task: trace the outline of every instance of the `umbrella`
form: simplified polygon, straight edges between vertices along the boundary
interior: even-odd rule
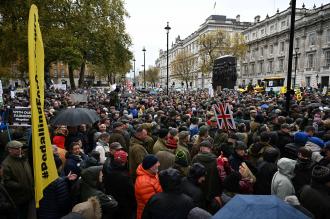
[[[51,124],[56,125],[60,125],[77,126],[83,124],[92,124],[99,120],[99,117],[96,111],[90,109],[84,108],[69,108],[59,112],[57,116],[56,116],[51,120]]]
[[[262,104],[260,107],[264,109],[270,108],[269,107],[269,105],[267,104]]]
[[[229,202],[212,217],[214,219],[234,219],[238,218],[251,219],[277,219],[281,218],[300,219],[306,219],[310,218],[298,210],[286,203],[277,197],[273,195],[235,195]]]
[[[312,103],[308,105],[307,106],[307,107],[312,108],[316,108],[322,106],[322,104],[320,103]]]

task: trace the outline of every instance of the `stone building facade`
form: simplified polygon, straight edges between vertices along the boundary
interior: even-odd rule
[[[242,32],[248,46],[248,51],[245,56],[240,60],[241,70],[239,73],[238,84],[246,85],[249,83],[256,84],[268,78],[282,78],[286,79],[288,68],[288,57],[290,30],[290,23],[291,9],[289,8],[281,12],[277,11],[277,13],[271,17],[267,16],[264,20],[260,21],[260,16],[255,16],[255,24]],[[294,44],[292,71],[292,83],[296,82],[296,86],[316,87],[318,85],[322,87],[329,86],[330,66],[330,4],[307,10],[304,6],[296,9]],[[297,59],[296,74],[294,70]]]
[[[196,31],[184,39],[181,39],[179,35],[169,49],[169,83],[170,87],[181,88],[182,81],[177,77],[179,76],[173,74],[170,67],[171,63],[175,58],[179,51],[185,51],[191,53],[193,57],[193,73],[194,77],[191,82],[190,80],[189,87],[191,83],[193,88],[207,88],[211,81],[212,73],[204,77],[203,77],[199,67],[200,58],[199,57],[199,46],[197,41],[200,36],[208,32],[213,31],[219,29],[226,31],[230,34],[241,32],[252,25],[248,22],[240,22],[240,15],[236,15],[236,19],[230,19],[223,15],[210,15],[206,20]],[[160,50],[159,57],[156,61],[156,65],[160,70],[160,83],[163,88],[167,87],[166,86],[167,76],[167,55],[166,50]]]

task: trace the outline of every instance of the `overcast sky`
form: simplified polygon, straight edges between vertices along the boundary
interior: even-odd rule
[[[198,29],[208,16],[214,14],[227,16],[229,18],[235,18],[239,13],[241,21],[253,22],[254,16],[260,15],[262,21],[267,15],[271,16],[276,13],[277,7],[281,11],[289,7],[290,0],[125,0],[125,6],[130,16],[126,21],[126,28],[132,39],[133,45],[131,49],[136,59],[136,72],[143,69],[143,54],[142,49],[145,45],[146,51],[146,68],[151,65],[155,65],[155,61],[158,57],[160,49],[166,50],[166,30],[163,29],[168,21],[171,28],[169,36],[169,46],[179,34],[182,40]],[[325,6],[330,0],[297,0],[297,7],[301,8],[304,1],[306,8],[313,8],[314,2],[318,8],[322,2]]]

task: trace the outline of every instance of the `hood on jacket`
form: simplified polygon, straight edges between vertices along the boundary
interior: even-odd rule
[[[280,155],[278,150],[274,148],[269,148],[265,150],[263,154],[263,160],[271,163],[275,163],[276,161],[279,157],[279,155]]]
[[[200,152],[200,154],[199,152],[197,156],[198,158],[198,162],[203,163],[203,164],[210,163],[214,162],[217,157],[212,153],[204,152]]]
[[[294,177],[294,171],[296,163],[296,161],[288,158],[280,158],[282,159],[278,160],[277,165],[279,173],[280,173],[290,178],[290,179]]]
[[[102,166],[91,166],[93,167],[88,167],[88,168],[83,170],[81,176],[83,181],[90,186],[96,189],[99,178],[100,171],[102,170]]]
[[[177,169],[170,168],[160,171],[159,176],[160,183],[162,188],[164,192],[176,192],[180,191],[180,188],[182,177],[180,173]]]
[[[100,219],[102,218],[102,214],[101,207],[99,200],[95,197],[91,197],[86,201],[78,204],[73,207],[72,212],[74,212],[78,213],[85,219]]]

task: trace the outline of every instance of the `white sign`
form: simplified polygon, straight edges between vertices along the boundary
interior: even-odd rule
[[[325,95],[327,94],[327,90],[328,88],[329,87],[325,86],[323,88],[322,94]]]
[[[67,86],[66,88],[66,84],[54,84],[52,85],[54,89],[63,90],[65,90],[66,92]]]
[[[70,97],[73,102],[79,103],[83,102],[87,102],[87,95],[81,94],[71,94]]]

